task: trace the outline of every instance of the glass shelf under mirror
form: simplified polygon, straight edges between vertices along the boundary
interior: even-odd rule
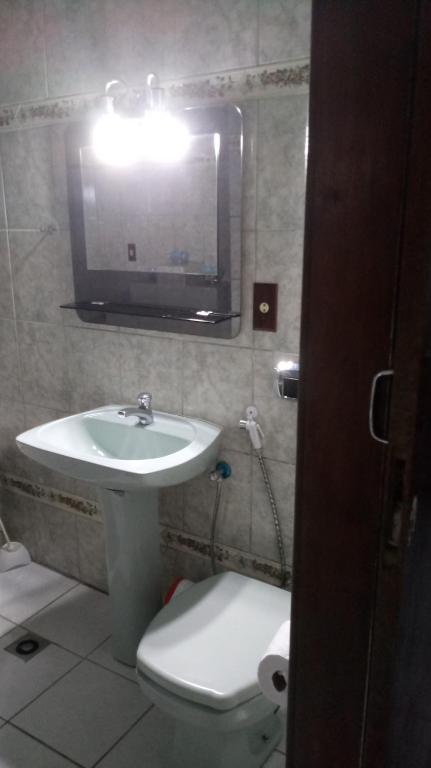
[[[240,317],[240,313],[225,313],[209,310],[175,307],[169,307],[145,305],[133,304],[125,304],[102,301],[89,301],[85,302],[77,302],[60,305],[64,309],[70,309],[87,312],[128,315],[152,318],[207,324],[214,325]]]

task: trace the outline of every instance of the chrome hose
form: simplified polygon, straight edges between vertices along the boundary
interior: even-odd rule
[[[279,554],[281,575],[280,586],[286,589],[287,575],[287,567],[285,551],[278,510],[262,451],[259,449],[255,449],[255,453],[261,469],[272,513]],[[216,469],[209,474],[210,480],[217,482],[213,510],[210,539],[210,556],[213,575],[217,573],[215,547],[215,539],[218,517],[220,506],[223,481],[229,477],[231,473],[231,467],[225,462],[218,462]]]
[[[277,505],[274,496],[270,480],[263,455],[261,450],[256,450],[255,452],[261,469],[266,489],[272,512],[276,536],[280,562],[281,576],[280,586],[284,588],[286,587],[287,577],[287,567],[285,551],[279,516]]]
[[[231,466],[226,461],[219,461],[213,471],[209,475],[210,480],[217,483],[216,490],[216,494],[214,503],[212,521],[210,539],[210,555],[213,575],[217,573],[216,565],[215,546],[215,538],[218,515],[220,506],[222,487],[223,481],[227,479],[231,476],[232,472]]]
[[[212,523],[211,527],[210,544],[210,554],[212,570],[213,575],[217,573],[216,565],[215,546],[215,538],[218,515],[220,506],[222,488],[223,478],[218,476],[217,480],[216,491],[216,495],[214,503]]]

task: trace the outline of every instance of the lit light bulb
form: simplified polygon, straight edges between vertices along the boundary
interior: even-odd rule
[[[111,111],[101,117],[96,124],[93,130],[92,141],[93,150],[97,159],[105,164],[120,167],[128,166],[143,160],[161,163],[172,163],[180,161],[188,150],[190,142],[189,132],[185,124],[166,111],[153,109],[146,112],[144,118],[124,118]]]
[[[277,363],[276,368],[277,372],[286,372],[292,370],[296,368],[298,364],[291,360],[282,360]]]
[[[93,150],[97,159],[106,164],[119,167],[131,165],[140,159],[141,149],[141,138],[139,128],[139,121],[132,119],[125,119],[114,113],[110,113],[101,117],[94,127],[92,138]]]
[[[140,124],[141,150],[141,156],[148,161],[165,163],[178,162],[183,158],[189,148],[190,138],[189,132],[185,124],[165,111],[159,110],[148,110]]]

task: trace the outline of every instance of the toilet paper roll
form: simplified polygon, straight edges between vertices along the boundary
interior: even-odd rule
[[[289,664],[290,646],[290,621],[286,621],[280,627],[271,642],[261,660],[258,667],[258,680],[259,686],[264,696],[277,705],[284,709],[287,707],[287,688]]]

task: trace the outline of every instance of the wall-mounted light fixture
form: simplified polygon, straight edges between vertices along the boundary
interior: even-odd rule
[[[180,161],[189,149],[190,137],[187,126],[168,111],[165,106],[164,91],[159,85],[157,76],[152,73],[147,77],[146,102],[144,113],[137,116],[129,117],[122,116],[116,111],[114,97],[112,93],[114,87],[123,86],[127,87],[124,82],[117,80],[108,81],[105,89],[104,104],[104,113],[97,122],[93,130],[92,143],[95,155],[101,162],[118,167],[127,166],[140,161],[163,163],[171,163]]]
[[[118,86],[127,86],[123,81],[113,80],[106,84],[103,100],[103,114],[97,121],[93,130],[92,139],[93,150],[97,159],[103,163],[115,166],[126,166],[136,162],[140,151],[138,120],[134,118],[121,117],[115,110],[113,91]]]

